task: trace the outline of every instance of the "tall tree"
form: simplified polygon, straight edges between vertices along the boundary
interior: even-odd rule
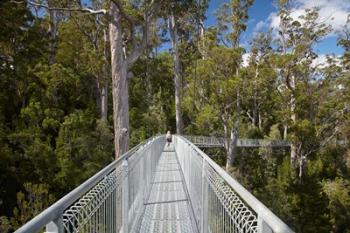
[[[189,1],[170,1],[169,8],[165,13],[168,15],[168,26],[172,48],[172,52],[174,67],[175,98],[176,124],[176,133],[181,134],[183,133],[184,123],[183,124],[182,104],[183,86],[185,81],[184,78],[184,72],[187,67],[182,67],[181,57],[187,56],[185,54],[180,54],[181,46],[188,41],[194,40],[196,36],[196,31],[197,29],[195,25],[200,23],[205,17],[205,10],[207,6],[206,1],[198,1],[193,0]],[[182,50],[183,53],[186,53],[186,51]]]
[[[172,11],[169,20],[169,29],[171,40],[172,45],[172,49],[174,68],[174,72],[175,94],[175,98],[176,120],[176,133],[178,134],[182,134],[183,130],[182,106],[182,84],[183,82],[181,65],[180,64],[179,43],[178,35],[178,31],[177,27],[178,27],[177,19],[175,19],[175,14],[172,9]]]
[[[228,4],[224,4],[218,13],[219,29],[222,33],[223,37],[221,39],[223,43],[227,45],[231,45],[233,49],[240,50],[239,46],[241,34],[246,30],[246,25],[248,18],[248,13],[249,7],[253,4],[254,0],[233,0]],[[238,87],[235,94],[236,98],[235,105],[227,106],[230,108],[235,108],[235,122],[232,127],[229,127],[229,119],[224,115],[222,115],[222,119],[225,131],[225,147],[228,154],[226,168],[228,171],[232,167],[237,153],[237,144],[239,135],[239,131],[241,118],[241,91],[238,85]],[[239,70],[242,60],[243,51],[241,49],[241,55],[236,63],[237,67],[235,68],[236,72],[236,78],[239,79]]]
[[[329,26],[323,23],[318,23],[318,13],[316,9],[306,10],[305,15],[300,16],[298,20],[291,17],[291,3],[288,1],[280,1],[279,4],[280,9],[279,12],[280,19],[279,34],[279,43],[281,53],[279,65],[280,75],[283,80],[283,88],[279,89],[285,97],[289,111],[290,120],[292,126],[297,126],[298,122],[301,123],[303,119],[298,120],[298,113],[299,109],[298,103],[298,99],[302,98],[300,91],[302,87],[302,83],[307,84],[311,84],[311,80],[314,73],[312,69],[301,69],[306,66],[309,68],[313,60],[317,57],[313,50],[313,45],[325,36],[330,30]],[[305,141],[304,142],[294,134],[291,146],[291,163],[294,167],[299,158],[299,176],[301,176],[308,152],[303,148]]]

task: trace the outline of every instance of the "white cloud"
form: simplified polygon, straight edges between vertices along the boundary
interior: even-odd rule
[[[253,33],[257,33],[262,31],[262,30],[268,26],[268,25],[267,23],[263,21],[259,21],[255,26],[254,31],[253,29]]]
[[[332,58],[335,62],[336,65],[340,65],[341,60],[340,57],[341,56],[321,54],[315,59],[314,59],[311,65],[312,67],[316,67],[321,69],[324,68],[328,67],[330,64],[327,57],[328,57]]]
[[[291,17],[294,19],[298,19],[298,17],[304,14],[306,9],[317,8],[319,13],[319,22],[322,22],[331,25],[333,30],[336,31],[341,30],[346,23],[348,14],[350,13],[350,0],[295,0],[294,8],[292,10]],[[279,18],[276,12],[272,12],[268,19],[272,28],[279,28]]]
[[[249,66],[250,54],[251,53],[246,53],[242,55],[242,62],[241,66],[244,67],[248,67]]]
[[[317,67],[322,68],[326,67],[328,63],[327,60],[327,56],[324,54],[320,54],[322,55],[317,55],[319,56],[315,59],[313,61],[311,66],[313,67]]]

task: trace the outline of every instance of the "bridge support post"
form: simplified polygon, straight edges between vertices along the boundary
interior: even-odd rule
[[[260,216],[258,216],[258,233],[273,233],[272,230]]]
[[[49,222],[46,226],[45,233],[63,233],[64,231],[63,223],[63,219],[64,218],[60,217],[59,218],[53,221]]]
[[[149,184],[147,183],[152,181],[148,181],[147,170],[147,165],[146,161],[145,156],[142,156],[141,160],[142,162],[142,171],[141,173],[143,177],[145,180],[144,184],[143,185],[143,203],[145,204],[147,201],[147,196],[148,188],[147,190],[148,185]]]
[[[209,183],[207,182],[206,175],[206,161],[203,157],[202,164],[202,195],[201,200],[202,204],[201,215],[201,220],[200,233],[207,233],[208,231],[208,199]]]
[[[122,223],[123,233],[128,233],[129,229],[127,228],[129,227],[128,222],[128,218],[129,202],[128,197],[129,199],[129,190],[128,171],[128,162],[125,158],[122,163],[122,170],[123,175],[122,188]]]

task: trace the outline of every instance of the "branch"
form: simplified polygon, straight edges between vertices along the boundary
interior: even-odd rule
[[[155,13],[157,10],[157,8],[152,6],[150,7],[154,9],[149,11],[151,12],[146,11],[145,16],[145,21],[142,27],[142,39],[141,43],[137,46],[135,40],[132,41],[132,51],[128,56],[126,60],[127,64],[129,65],[136,61],[143,51],[146,46],[147,46],[148,40],[148,36],[150,27],[149,22],[153,20],[155,15]],[[133,31],[130,32],[133,34]]]
[[[253,123],[254,119],[249,112],[248,110],[246,113],[249,118]]]
[[[124,11],[124,9],[121,4],[118,0],[112,0],[112,2],[116,5],[118,9],[120,14],[121,14],[124,19],[126,19],[129,24],[130,27],[133,27],[135,24],[136,19],[135,19],[129,15]]]
[[[72,11],[85,12],[91,14],[107,14],[107,10],[103,9],[95,10],[85,7],[80,8],[76,8],[58,7],[50,7],[44,4],[28,0],[24,1],[10,1],[13,3],[20,4],[27,3],[32,6],[36,7],[40,7],[44,8],[48,10],[65,11]]]

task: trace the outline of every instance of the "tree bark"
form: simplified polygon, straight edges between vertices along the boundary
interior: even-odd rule
[[[257,81],[259,74],[259,70],[257,67],[255,70],[254,84],[253,89],[254,94],[253,95],[253,120],[252,124],[254,128],[258,127],[258,102],[257,97]]]
[[[302,155],[300,159],[299,168],[299,176],[300,180],[302,179],[305,165],[306,161],[306,157]]]
[[[283,132],[283,140],[287,140],[288,132],[288,125],[286,124],[284,124],[284,125],[283,129],[284,127]]]
[[[237,156],[237,146],[239,134],[240,120],[241,109],[240,102],[240,91],[238,87],[236,95],[236,114],[234,126],[230,134],[230,144],[229,157],[227,161],[227,166],[232,167],[235,159]],[[239,73],[237,69],[237,78],[239,74]]]
[[[237,151],[238,133],[239,132],[235,129],[231,129],[230,134],[230,138],[228,146],[227,156],[226,169],[228,171],[233,167],[235,159],[236,159]]]
[[[205,29],[203,20],[201,18],[199,25],[200,23],[200,40],[199,40],[201,44],[202,45],[198,47],[202,47],[199,49],[202,56],[202,60],[204,60],[206,58],[205,41]]]
[[[113,109],[114,131],[115,157],[117,158],[126,152],[127,152],[129,143],[129,118],[128,113],[129,109],[128,94],[127,65],[123,52],[123,42],[121,26],[121,15],[119,10],[117,6],[111,1],[110,10],[111,19],[109,25],[111,56],[112,80]]]
[[[52,1],[48,1],[48,4],[47,2],[49,9],[48,9],[49,21],[49,29],[48,31],[50,40],[49,45],[48,64],[51,65],[55,63],[56,61],[56,55],[58,43],[58,23],[57,14],[56,10],[50,9],[51,7],[52,9],[53,5]]]
[[[101,96],[101,105],[100,116],[102,120],[107,121],[108,115],[108,82],[105,82],[103,86],[102,85]]]
[[[107,121],[108,113],[108,81],[106,77],[108,77],[108,59],[108,42],[109,42],[107,29],[104,29],[104,59],[105,61],[103,67],[103,76],[104,74],[103,81],[104,81],[102,86],[101,89],[101,108],[100,112],[101,116],[101,119]]]
[[[170,17],[169,22],[169,30],[171,37],[173,52],[174,73],[175,77],[174,76],[175,88],[175,99],[176,121],[176,133],[178,134],[182,134],[183,130],[183,126],[182,111],[181,107],[182,97],[182,79],[180,61],[178,48],[177,31],[175,19],[173,13]]]
[[[291,89],[292,87],[292,92],[290,96],[290,101],[291,119],[293,124],[297,123],[296,122],[296,99],[294,94],[295,86],[295,77],[293,74],[291,77],[290,84]],[[296,165],[297,153],[297,149],[295,143],[292,142],[291,147],[291,155],[290,157],[291,161],[291,165],[294,167]]]

